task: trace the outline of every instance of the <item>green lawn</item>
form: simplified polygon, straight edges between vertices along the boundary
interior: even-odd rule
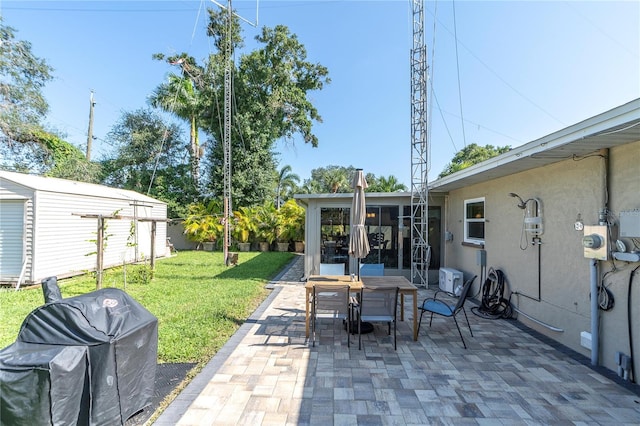
[[[137,265],[127,267],[127,280],[126,287],[122,267],[109,270],[103,280],[103,287],[115,287],[123,289],[159,319],[159,362],[185,362],[206,363],[218,351],[268,294],[264,284],[276,275],[294,256],[290,253],[273,252],[257,253],[240,253],[238,266],[227,267],[223,266],[223,255],[219,252],[181,251],[176,257],[157,260],[154,278],[146,283],[139,277],[144,269]],[[45,301],[39,286],[31,289],[0,291],[0,347],[5,347],[14,341],[26,315]],[[64,298],[95,291],[95,279],[90,275],[58,281]]]

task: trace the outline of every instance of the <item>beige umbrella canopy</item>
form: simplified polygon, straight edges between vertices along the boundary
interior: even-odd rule
[[[366,211],[365,190],[368,186],[362,169],[357,169],[352,184],[354,191],[352,205],[350,215],[350,228],[349,255],[355,258],[360,259],[365,258],[368,254],[370,250],[369,243],[365,227]],[[359,260],[358,263],[358,279],[360,275],[359,270]]]

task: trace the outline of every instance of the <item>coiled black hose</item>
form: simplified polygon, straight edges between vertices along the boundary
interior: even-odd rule
[[[495,270],[491,267],[481,290],[482,294],[481,305],[471,309],[473,313],[481,317],[491,319],[512,318],[513,312],[510,301],[504,298],[505,286],[506,282],[504,274],[501,270]]]

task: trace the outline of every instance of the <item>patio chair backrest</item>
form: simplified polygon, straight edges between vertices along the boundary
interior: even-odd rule
[[[313,288],[313,294],[312,307],[311,311],[312,315],[313,346],[315,346],[316,336],[316,323],[319,318],[326,318],[334,320],[345,320],[347,324],[347,345],[350,346],[350,339],[349,335],[350,331],[350,319],[351,319],[349,302],[350,294],[348,285],[340,285],[316,284]]]
[[[453,311],[454,313],[456,312],[464,306],[465,301],[468,296],[471,287],[477,276],[473,276],[473,277],[467,280],[464,285],[462,289],[458,300],[455,306]]]
[[[384,276],[384,263],[379,263],[375,264],[360,264],[360,276]]]
[[[314,313],[316,317],[341,319],[339,318],[347,318],[349,311],[349,298],[350,294],[348,285],[341,286],[316,284],[313,288],[313,295]]]
[[[364,321],[380,321],[384,322],[395,321],[397,309],[398,287],[364,287],[361,291],[360,303],[361,305],[360,315]]]
[[[320,275],[330,275],[328,276],[337,275],[345,275],[345,264],[343,263],[330,264],[324,263],[320,263]]]

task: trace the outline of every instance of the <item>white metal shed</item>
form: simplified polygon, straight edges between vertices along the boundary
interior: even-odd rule
[[[123,219],[106,219],[105,244],[103,266],[108,267],[142,260],[150,256],[152,220],[156,220],[155,252],[157,257],[166,256],[166,203],[133,191],[74,181],[4,171],[0,171],[0,283],[27,284],[37,283],[49,276],[66,277],[96,270],[96,242],[98,221],[95,216],[122,216]]]

